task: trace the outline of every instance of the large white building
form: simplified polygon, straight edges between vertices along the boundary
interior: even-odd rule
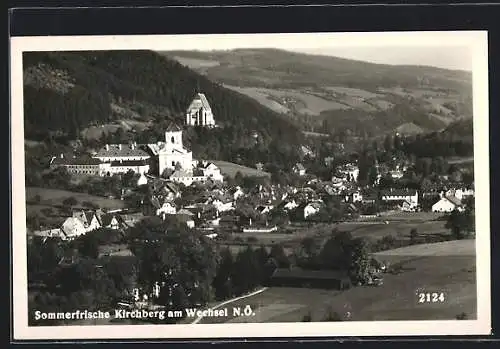
[[[149,144],[148,146],[154,155],[158,156],[158,168],[160,176],[166,169],[175,170],[177,166],[183,169],[191,169],[193,164],[192,152],[187,149],[183,146],[182,133],[182,129],[178,126],[174,124],[169,124],[165,133],[165,142],[159,142],[155,144]]]
[[[215,127],[215,121],[213,113],[209,103],[206,97],[203,93],[198,93],[193,100],[189,106],[186,112],[186,126],[194,126]]]
[[[98,159],[103,162],[122,161],[142,161],[150,159],[150,155],[134,142],[130,144],[107,144],[92,157]]]

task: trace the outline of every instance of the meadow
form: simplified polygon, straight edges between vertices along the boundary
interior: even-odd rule
[[[384,259],[393,257],[392,263],[399,263],[401,267],[399,275],[384,274],[384,283],[380,286],[358,286],[345,291],[299,288],[272,287],[259,294],[228,304],[228,307],[251,305],[255,313],[252,318],[204,319],[199,323],[230,322],[300,322],[305,315],[311,315],[313,321],[321,321],[329,309],[343,316],[350,312],[349,320],[356,321],[417,320],[453,320],[457,315],[465,313],[468,319],[476,319],[475,247],[473,239],[415,246],[378,253]],[[418,292],[444,292],[444,301],[436,303],[418,303]]]

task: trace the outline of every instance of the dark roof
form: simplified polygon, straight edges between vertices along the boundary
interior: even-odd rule
[[[173,122],[172,122],[167,126],[166,131],[167,132],[175,132],[182,131],[182,128],[175,123]]]
[[[278,268],[273,272],[272,277],[275,278],[293,278],[308,279],[337,280],[343,280],[349,278],[347,273],[341,271],[329,270],[307,270],[299,268],[294,268],[290,269],[284,268]]]
[[[112,167],[129,166],[142,166],[146,164],[147,164],[147,162],[142,160],[129,160],[125,161],[111,161],[110,163]]]
[[[121,218],[120,220],[120,216],[112,214],[104,214],[99,217],[100,219],[101,225],[105,227],[110,225],[113,218],[116,218],[120,224]]]
[[[150,156],[147,152],[140,148],[142,145],[128,144],[109,144],[107,150],[105,146],[99,150],[95,156],[96,157],[117,157],[138,156]]]
[[[416,190],[414,189],[387,189],[381,191],[381,194],[385,196],[406,196],[410,195],[412,196],[416,194]]]
[[[53,165],[98,165],[102,162],[98,159],[92,158],[90,157],[82,156],[80,157],[54,157],[51,163]]]
[[[457,206],[461,206],[462,205],[461,200],[454,196],[446,196],[446,199],[452,203]]]

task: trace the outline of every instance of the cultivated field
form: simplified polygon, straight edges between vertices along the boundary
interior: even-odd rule
[[[220,168],[222,174],[230,177],[234,177],[238,171],[244,176],[248,176],[267,177],[271,175],[269,173],[252,168],[244,166],[229,162],[216,160],[208,160],[213,163]]]
[[[315,289],[274,287],[254,296],[227,305],[230,310],[234,306],[253,306],[256,315],[250,318],[204,319],[199,323],[228,322],[297,322],[310,312],[313,321],[321,321],[328,308],[343,316],[349,312],[351,320],[357,321],[384,320],[453,320],[458,314],[466,313],[469,319],[476,318],[476,293],[474,239],[450,242],[417,246],[383,252],[383,258],[391,257],[391,253],[395,256],[394,263],[401,263],[402,271],[398,275],[385,274],[383,285],[376,287],[365,286],[355,287],[345,292]],[[445,292],[445,302],[422,304],[418,302],[417,293],[421,292]]]
[[[229,85],[224,85],[225,87],[253,98],[265,106],[281,113],[285,113],[289,112],[292,106],[299,113],[311,115],[318,115],[324,111],[329,110],[348,109],[349,105],[332,100],[328,100],[314,95],[296,90],[273,89],[250,87],[240,87]]]

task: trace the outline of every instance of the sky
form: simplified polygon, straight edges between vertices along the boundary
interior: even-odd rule
[[[411,48],[407,47],[379,47],[375,48],[351,47],[339,47],[337,48],[322,48],[290,49],[288,50],[304,53],[325,55],[364,61],[375,63],[399,65],[423,65],[449,69],[472,71],[472,64],[471,49],[464,47],[415,47]]]

